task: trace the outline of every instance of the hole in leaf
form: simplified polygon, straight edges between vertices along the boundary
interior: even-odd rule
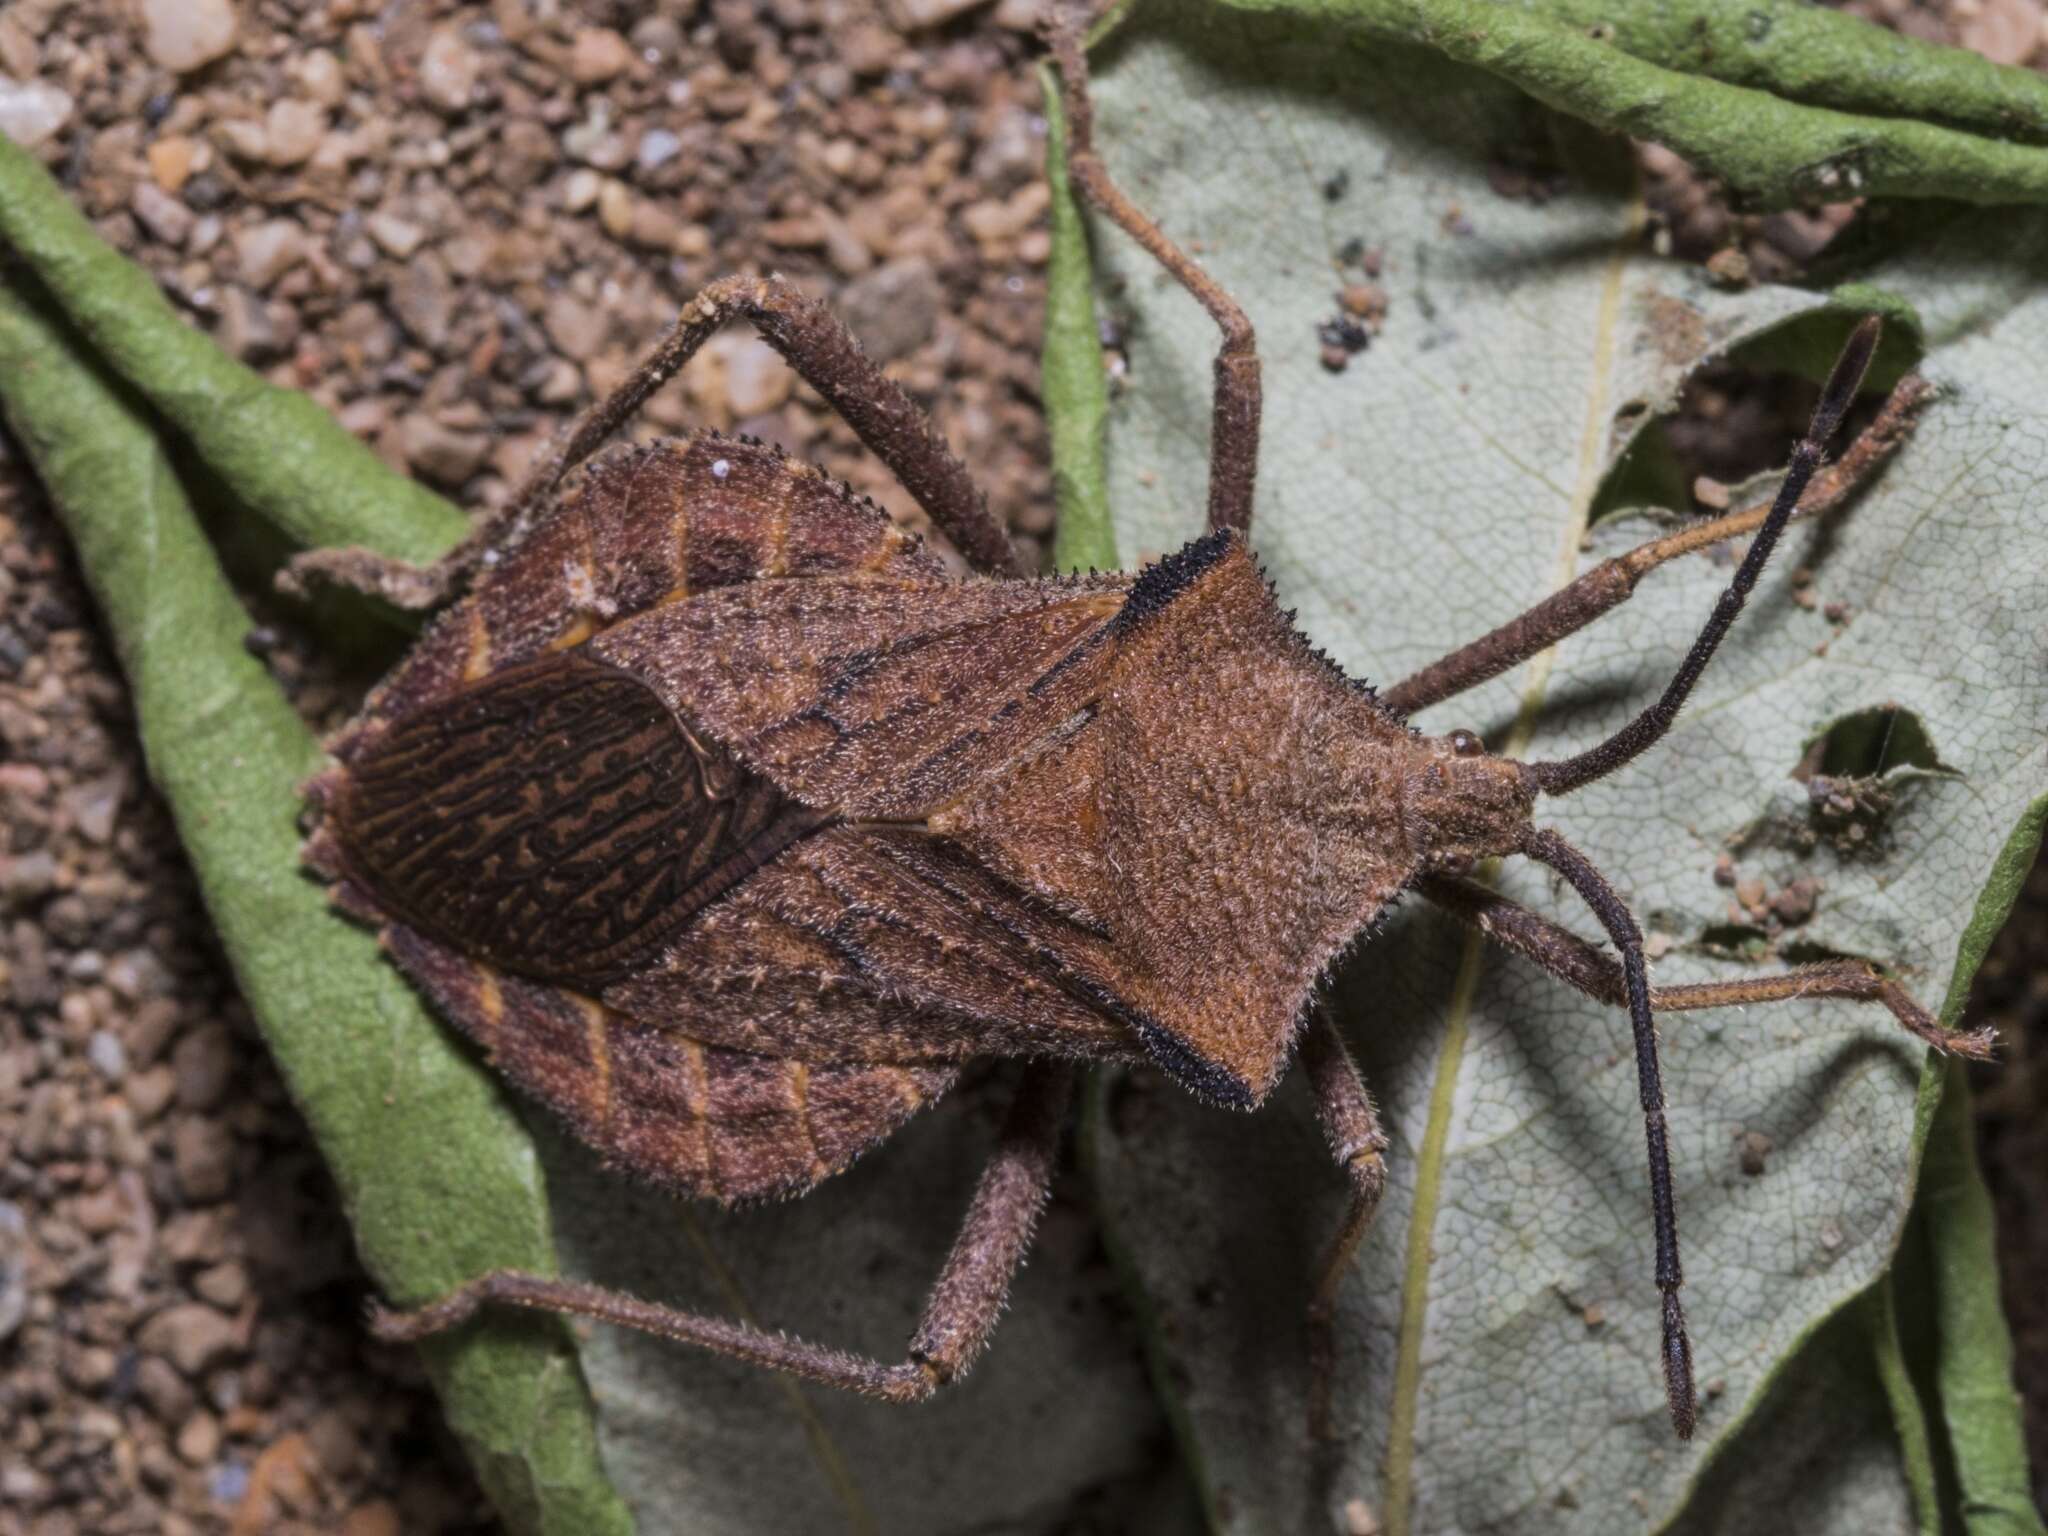
[[[1860,313],[1833,308],[1808,313],[1697,367],[1687,379],[1675,409],[1649,420],[1641,400],[1626,402],[1615,421],[1617,435],[1639,428],[1601,485],[1592,510],[1593,521],[1626,509],[1658,507],[1706,516],[1746,503],[1769,487],[1751,488],[1746,483],[1782,470],[1808,426],[1822,384]],[[1908,322],[1890,323],[1858,399],[1830,446],[1831,458],[1867,426],[1898,379],[1918,363],[1924,350],[1919,336]],[[1703,480],[1722,487],[1725,498],[1707,488],[1712,501],[1695,495]]]
[[[1911,767],[1947,774],[1954,771],[1941,762],[1923,722],[1912,711],[1888,704],[1855,712],[1836,721],[1810,744],[1791,776],[1810,786],[1817,777],[1864,779],[1880,777],[1898,768]]]
[[[1868,957],[1855,954],[1807,939],[1788,939],[1780,946],[1779,957],[1787,966],[1794,966],[1852,961],[1867,961]]]
[[[1735,958],[1758,959],[1768,952],[1769,936],[1763,928],[1747,924],[1723,923],[1711,925],[1701,931],[1698,941],[1699,947],[1706,952]]]
[[[1810,742],[1791,776],[1808,790],[1809,830],[1827,841],[1839,854],[1873,856],[1883,853],[1882,831],[1897,794],[1896,773],[1908,769],[1947,775],[1956,772],[1941,761],[1924,723],[1911,711],[1887,704],[1845,715]]]

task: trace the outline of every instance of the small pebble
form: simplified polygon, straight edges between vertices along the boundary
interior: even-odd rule
[[[46,848],[12,856],[0,856],[0,894],[12,908],[25,909],[35,904],[55,887],[58,868],[54,857]]]
[[[1789,883],[1772,898],[1770,905],[1771,912],[1780,922],[1789,927],[1802,925],[1811,919],[1817,909],[1818,897],[1823,887],[1819,880],[1811,877],[1800,877]]]
[[[552,296],[543,312],[542,323],[548,337],[562,354],[579,363],[594,357],[603,346],[609,331],[609,320],[602,312],[564,292]]]
[[[2015,66],[2025,63],[2042,46],[2044,35],[2044,9],[2039,0],[1981,0],[1968,10],[1958,6],[1955,13],[1960,19],[1956,35],[1962,46],[2000,64]]]
[[[153,141],[145,153],[154,180],[163,191],[174,195],[180,192],[196,165],[195,147],[192,140],[179,134]]]
[[[725,355],[725,386],[728,408],[736,419],[762,415],[777,408],[790,398],[795,378],[787,362],[765,342],[754,336],[737,337]]]
[[[636,163],[642,171],[652,171],[674,159],[681,149],[681,137],[666,129],[654,128],[643,134],[635,154]]]
[[[606,178],[602,183],[597,200],[599,222],[608,234],[617,239],[625,239],[632,230],[634,211],[634,200],[629,189],[616,179]]]
[[[212,1110],[224,1102],[233,1077],[235,1058],[234,1038],[224,1024],[210,1022],[188,1032],[178,1041],[170,1056],[177,1104],[183,1109],[195,1111]]]
[[[12,1202],[0,1200],[0,1341],[14,1333],[26,1315],[28,1307],[27,1268],[29,1245],[26,1219],[20,1207]]]
[[[849,283],[842,292],[837,311],[874,361],[887,364],[917,349],[933,336],[944,297],[937,273],[931,263],[919,256],[889,261]]]
[[[631,65],[633,56],[631,48],[619,33],[609,28],[589,27],[578,31],[572,43],[568,63],[568,73],[577,86],[586,87],[602,84],[616,77]]]
[[[209,1464],[217,1457],[221,1444],[221,1431],[219,1421],[202,1409],[193,1413],[179,1430],[176,1442],[178,1454],[188,1465],[201,1466]]]
[[[194,1301],[166,1307],[143,1324],[136,1339],[145,1352],[165,1357],[188,1378],[196,1378],[236,1356],[241,1350],[239,1331],[233,1321],[209,1306]]]
[[[280,166],[294,166],[310,158],[321,143],[328,126],[326,109],[311,101],[288,97],[272,103],[265,117],[266,153],[271,163]]]
[[[179,1189],[189,1202],[205,1204],[224,1199],[234,1186],[234,1138],[222,1122],[194,1115],[181,1119],[174,1128],[172,1138],[172,1161]]]
[[[119,1037],[111,1031],[102,1029],[94,1032],[88,1041],[87,1054],[89,1062],[100,1075],[110,1082],[119,1082],[126,1074],[127,1062],[125,1049]]]
[[[41,24],[42,18],[24,20],[21,14],[24,7],[17,6],[0,12],[0,71],[16,80],[30,80],[38,75],[41,65],[41,51],[32,27]]]
[[[307,237],[301,226],[286,217],[265,221],[239,230],[233,238],[240,274],[245,281],[258,290],[265,288],[305,258]]]
[[[250,1483],[249,1470],[242,1462],[230,1460],[217,1465],[208,1481],[208,1491],[214,1502],[222,1506],[237,1506],[246,1496]]]
[[[408,259],[416,253],[426,238],[426,233],[419,225],[391,213],[380,210],[369,215],[364,222],[364,227],[374,241],[389,254],[402,260]]]
[[[984,0],[889,0],[889,9],[897,25],[906,31],[940,26],[977,7]]]
[[[459,114],[468,108],[480,75],[481,61],[454,26],[442,26],[433,32],[421,54],[418,78],[421,91],[431,105],[448,115]]]
[[[1768,1157],[1774,1145],[1773,1139],[1767,1134],[1756,1131],[1744,1131],[1739,1136],[1739,1158],[1742,1171],[1748,1177],[1759,1177],[1766,1171]]]
[[[175,247],[184,246],[196,216],[177,197],[166,191],[154,181],[138,181],[131,194],[130,207],[138,221],[151,235],[164,244]]]
[[[563,204],[566,211],[573,213],[584,213],[597,203],[605,180],[597,172],[586,167],[579,167],[564,181]]]
[[[453,431],[428,413],[416,412],[404,418],[400,431],[406,462],[419,474],[441,485],[453,488],[459,487],[480,469],[488,457],[491,445],[489,433]]]

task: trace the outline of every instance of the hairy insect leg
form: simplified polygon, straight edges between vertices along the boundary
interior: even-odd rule
[[[1300,1049],[1324,1133],[1353,1190],[1349,1209],[1320,1266],[1307,1317],[1310,1351],[1309,1431],[1314,1440],[1332,1439],[1331,1406],[1335,1364],[1334,1313],[1338,1287],[1371,1224],[1384,1189],[1386,1138],[1369,1093],[1334,1023],[1320,1007],[1313,1012]]]
[[[1883,1005],[1904,1029],[1939,1050],[1973,1059],[1989,1059],[1996,1039],[1991,1029],[1948,1031],[1899,984],[1861,961],[1842,960],[1797,967],[1769,975],[1727,981],[1651,988],[1650,999],[1655,1012],[1674,1012],[1814,997],[1873,1002]],[[1608,954],[1557,923],[1475,882],[1458,877],[1427,877],[1420,886],[1425,897],[1503,947],[1529,959],[1574,988],[1602,1002],[1625,1007],[1627,1000],[1623,968]]]
[[[1641,930],[1625,904],[1596,868],[1555,830],[1524,825],[1517,851],[1557,872],[1591,908],[1620,955],[1623,986],[1631,1027],[1645,1140],[1655,1246],[1655,1280],[1662,1297],[1662,1361],[1671,1421],[1679,1439],[1690,1439],[1697,1424],[1697,1398],[1692,1351],[1681,1296],[1684,1283],[1658,1045]]]
[[[709,284],[687,304],[674,325],[622,384],[558,435],[500,510],[479,521],[455,549],[431,566],[413,567],[357,549],[311,551],[292,561],[280,583],[299,591],[310,576],[372,592],[403,608],[431,607],[450,596],[488,555],[519,537],[553,498],[565,476],[628,422],[652,394],[675,375],[715,332],[734,319],[745,319],[854,430],[864,444],[894,472],[932,521],[978,570],[1027,576],[1003,526],[989,510],[966,468],[949,450],[922,409],[868,358],[851,332],[824,306],[781,277],[733,276]]]
[[[964,1373],[989,1337],[1030,1240],[1050,1182],[1073,1073],[1063,1061],[1029,1064],[953,1247],[930,1293],[906,1360],[895,1365],[733,1321],[675,1309],[598,1286],[514,1271],[491,1271],[417,1311],[373,1315],[372,1328],[385,1341],[415,1341],[461,1324],[485,1304],[506,1304],[589,1318],[637,1330],[880,1399],[901,1402],[920,1401]]]
[[[1380,701],[1403,717],[1487,681],[1588,625],[1628,599],[1642,576],[1672,559],[1725,541],[1757,533],[1767,519],[1772,503],[1761,502],[1742,510],[1684,528],[1597,565],[1526,612],[1379,693]],[[1920,410],[1933,395],[1932,385],[1918,375],[1908,375],[1897,384],[1874,420],[1837,462],[1819,472],[1792,515],[1799,520],[1824,516],[1840,508],[1903,441]]]
[[[1596,999],[1626,1007],[1631,1019],[1647,1144],[1656,1246],[1656,1280],[1663,1297],[1663,1361],[1672,1421],[1681,1439],[1690,1438],[1697,1422],[1692,1355],[1680,1294],[1683,1282],[1653,1013],[1813,996],[1849,997],[1883,1002],[1906,1029],[1940,1048],[1980,1059],[1990,1053],[1990,1032],[1948,1033],[1902,989],[1869,967],[1846,961],[1734,982],[1650,989],[1641,934],[1631,915],[1596,870],[1555,832],[1531,827],[1525,832],[1520,851],[1557,871],[1592,907],[1620,954],[1619,963],[1568,931],[1474,882],[1447,876],[1428,876],[1421,884],[1424,895],[1485,934]]]
[[[1248,528],[1252,518],[1262,399],[1260,369],[1251,322],[1236,301],[1115,186],[1092,144],[1092,114],[1084,40],[1086,8],[1062,0],[1055,7],[1047,36],[1061,75],[1063,108],[1067,119],[1067,157],[1069,176],[1093,205],[1139,243],[1208,312],[1223,334],[1215,364],[1208,518],[1211,529]]]

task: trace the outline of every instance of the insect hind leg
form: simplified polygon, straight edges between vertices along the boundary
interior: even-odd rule
[[[967,1371],[993,1331],[1012,1279],[1027,1250],[1050,1183],[1074,1072],[1065,1062],[1030,1063],[953,1245],[932,1290],[904,1361],[893,1364],[723,1318],[684,1311],[595,1285],[511,1270],[490,1271],[425,1307],[405,1312],[375,1311],[370,1322],[384,1341],[413,1342],[461,1325],[486,1305],[510,1305],[607,1322],[890,1402],[920,1402]]]

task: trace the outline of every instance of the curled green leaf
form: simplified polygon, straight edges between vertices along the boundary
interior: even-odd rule
[[[2048,141],[2048,78],[2026,68],[1997,64],[1970,50],[1933,44],[1805,0],[1706,0],[1616,5],[1600,0],[1519,0],[1520,7],[1588,35],[1600,34],[1630,55],[1667,69],[1759,90],[1790,101],[1878,118],[1916,118],[1997,138]]]
[[[1057,73],[1048,62],[1037,68],[1047,125],[1046,154],[1052,245],[1049,263],[1041,372],[1058,515],[1053,560],[1058,570],[1115,569],[1118,562],[1107,494],[1103,436],[1109,403],[1095,310],[1087,232],[1066,171],[1066,129]]]
[[[302,546],[361,545],[407,561],[430,562],[463,534],[467,519],[445,500],[389,468],[307,396],[275,385],[227,355],[178,315],[147,272],[103,241],[34,157],[0,135],[0,241],[23,260],[103,365],[139,393],[187,439],[233,494]]]
[[[1967,1078],[1959,1068],[1952,1067],[1929,1140],[1923,1171],[1920,1203],[1933,1269],[1938,1349],[1935,1376],[1960,1492],[1961,1523],[1970,1536],[2041,1536],[2043,1525],[2032,1496],[2022,1414],[2013,1382],[2013,1349],[2002,1306],[1994,1251],[1995,1213],[1975,1157]]]
[[[1686,71],[1631,54],[1607,26],[1588,29],[1541,11],[1475,0],[1226,0],[1242,10],[1294,13],[1386,38],[1425,44],[1454,60],[1486,70],[1552,107],[1603,128],[1664,144],[1732,185],[1751,206],[1765,209],[1866,196],[1932,197],[1988,204],[2048,202],[2048,151],[1940,123],[1809,105],[1761,90]],[[1864,69],[1873,69],[1881,52],[1874,43]],[[1941,87],[1931,81],[1921,94],[1935,95]]]

